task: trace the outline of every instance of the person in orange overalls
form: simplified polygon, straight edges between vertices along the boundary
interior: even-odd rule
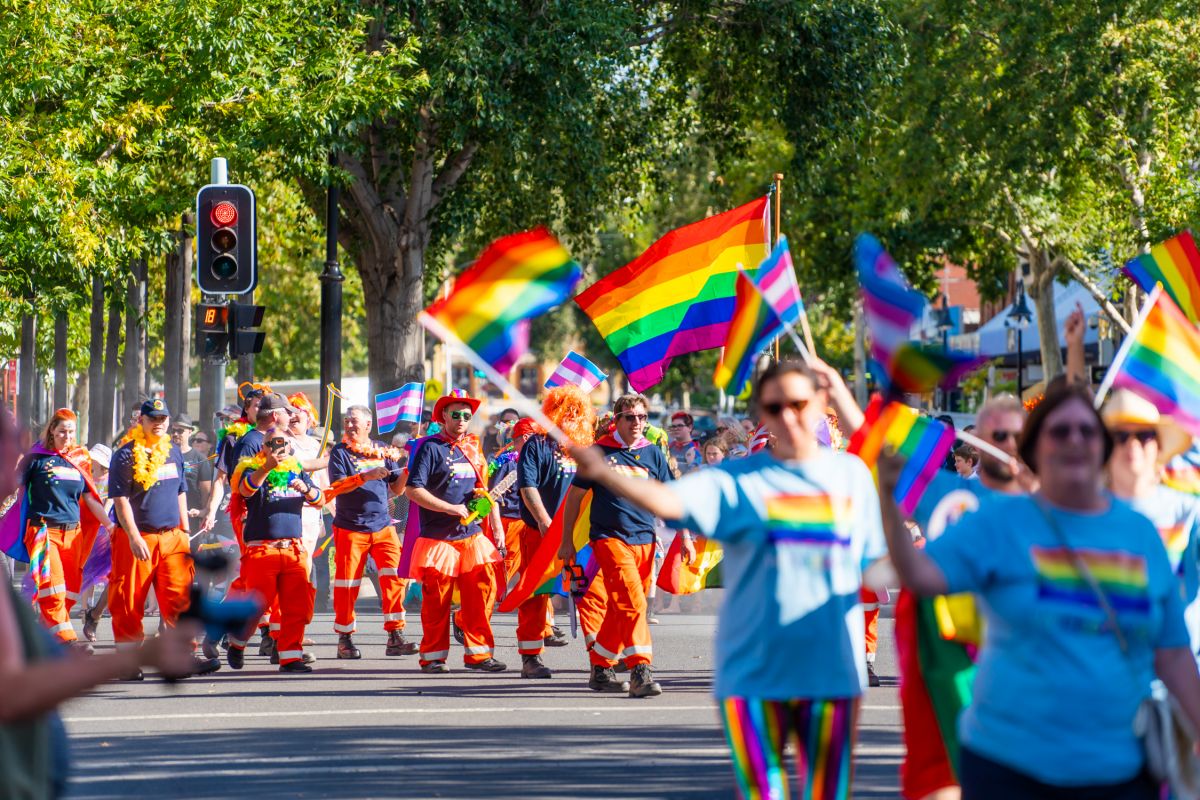
[[[404,638],[405,617],[403,605],[404,583],[398,575],[401,552],[401,543],[391,520],[388,502],[389,493],[398,495],[404,490],[405,478],[401,463],[405,458],[402,450],[371,440],[372,413],[366,406],[350,406],[344,416],[344,434],[341,442],[331,450],[328,467],[331,485],[325,497],[337,497],[333,521],[335,573],[333,582],[334,630],[339,634],[338,659],[359,659],[362,655],[351,639],[356,627],[354,609],[368,556],[373,559],[378,569],[384,628],[388,635],[385,654],[389,656],[412,655],[418,647]]]
[[[278,602],[278,630],[275,635],[279,670],[286,673],[311,673],[302,646],[305,628],[312,615],[313,597],[308,578],[309,556],[303,542],[302,510],[305,503],[318,506],[324,503],[323,494],[291,451],[284,426],[268,430],[262,443],[251,453],[247,447],[239,447],[241,457],[231,479],[231,487],[245,498],[247,511],[243,528],[245,545],[240,574],[247,591],[259,594],[267,607]],[[244,663],[245,639],[231,636],[227,658],[232,669],[241,669]],[[276,394],[264,397],[259,414],[272,416],[282,398]]]
[[[576,552],[572,533],[585,493],[592,491],[590,543],[600,571],[579,606],[581,624],[589,638],[595,629],[590,648],[591,675],[588,686],[596,691],[627,691],[631,697],[649,697],[661,694],[661,686],[653,679],[647,596],[652,573],[656,522],[653,515],[600,485],[576,476],[566,497],[560,558],[566,563],[574,562]],[[614,404],[615,430],[596,441],[611,468],[630,477],[668,482],[674,479],[663,451],[643,438],[648,420],[649,401],[640,394],[627,394]],[[632,669],[630,683],[618,682],[613,668],[620,659]]]
[[[30,569],[37,589],[36,605],[47,628],[61,643],[76,643],[77,638],[69,618],[70,610],[79,599],[83,568],[99,530],[108,520],[90,474],[90,458],[85,450],[75,445],[76,415],[68,409],[59,409],[52,416],[39,443],[25,456],[18,470],[24,490],[23,494],[25,525],[23,532],[25,549],[32,555],[37,551],[40,569]],[[79,647],[90,654],[92,647],[84,642]]]
[[[148,592],[153,585],[163,623],[172,627],[189,604],[189,592],[194,572],[190,554],[183,457],[167,436],[170,414],[162,399],[148,400],[141,406],[138,424],[130,429],[125,442],[112,457],[109,488],[119,527],[112,537],[112,568],[110,582],[110,606],[114,638],[119,648],[138,647],[144,639],[143,616]],[[144,677],[139,669],[126,678],[139,681]]]
[[[497,587],[497,573],[504,534],[496,504],[484,519],[470,519],[467,503],[486,487],[486,464],[478,437],[466,431],[481,401],[469,397],[460,389],[436,401],[432,418],[443,426],[440,432],[422,442],[409,469],[407,495],[419,508],[421,530],[412,555],[412,576],[421,581],[423,635],[420,647],[421,670],[430,673],[448,673],[451,599],[456,587],[461,600],[460,624],[465,646],[464,664],[468,669],[490,672],[504,671],[507,665],[494,658],[494,641],[490,620]]]

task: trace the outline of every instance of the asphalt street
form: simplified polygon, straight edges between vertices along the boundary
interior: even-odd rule
[[[359,661],[337,661],[331,614],[318,614],[309,630],[319,660],[312,676],[282,675],[251,647],[242,672],[229,670],[170,686],[151,674],[144,683],[109,684],[62,709],[72,743],[71,798],[208,798],[327,797],[350,798],[727,798],[735,795],[725,743],[711,696],[713,616],[663,615],[653,630],[656,676],[665,688],[662,697],[642,700],[590,692],[582,640],[546,652],[554,678],[538,682],[520,679],[514,615],[496,615],[497,656],[509,664],[509,672],[483,675],[461,669],[461,647],[452,646],[450,675],[420,674],[416,657],[386,658],[380,614],[359,615],[357,641],[365,656]],[[868,691],[861,716],[854,797],[897,798],[897,770],[902,751],[890,619],[881,619],[879,670],[885,686]],[[419,636],[419,615],[410,613],[409,636]],[[99,641],[112,643],[106,620]]]

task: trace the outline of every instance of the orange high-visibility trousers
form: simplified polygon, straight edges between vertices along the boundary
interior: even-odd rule
[[[149,589],[153,586],[163,622],[168,625],[174,625],[180,613],[187,609],[194,568],[191,558],[187,531],[180,529],[142,535],[149,549],[149,559],[141,562],[134,557],[126,533],[117,527],[112,536],[112,570],[110,580],[110,606],[114,639],[119,644],[140,643],[143,639],[143,616]]]
[[[522,561],[522,532],[525,526],[522,519],[502,518],[502,524],[505,534],[504,577],[507,584],[521,567]]]
[[[273,612],[272,619],[272,633],[276,640],[281,665],[301,660],[303,656],[303,641],[305,628],[312,615],[313,598],[308,577],[309,558],[299,538],[258,543],[249,542],[243,555],[241,573],[245,589],[260,596],[265,606],[278,607],[278,624]],[[230,636],[231,647],[245,648],[245,640]],[[248,636],[253,630],[252,626],[244,635]]]
[[[44,578],[36,572],[32,574],[37,590],[36,605],[41,613],[43,622],[49,632],[62,642],[74,642],[77,638],[68,614],[75,600],[67,598],[71,583],[70,576],[74,576],[74,598],[77,599],[82,565],[78,560],[78,541],[82,534],[79,524],[67,526],[47,524],[47,548],[45,556],[48,568],[48,576]],[[31,554],[41,524],[32,522],[27,527],[24,540],[27,549]]]
[[[868,662],[873,662],[878,643],[877,626],[880,610],[880,604],[878,596],[873,592],[864,588],[860,588],[860,601],[864,610],[865,632],[865,650]]]
[[[650,584],[653,562],[654,544],[629,545],[618,539],[608,538],[591,541],[599,572],[591,585],[602,584],[596,590],[596,600],[603,599],[605,610],[590,651],[590,661],[594,666],[612,667],[620,659],[632,668],[638,664],[652,663],[652,649],[648,623],[647,591]]]
[[[464,635],[464,664],[482,663],[493,656],[494,640],[490,619],[495,600],[499,555],[488,537],[481,533],[463,540],[447,541],[422,538],[418,540],[413,556],[414,574],[421,581],[422,589],[421,619],[423,632],[420,648],[420,664],[445,660],[449,657],[451,608],[454,590],[458,589],[461,605],[458,615],[458,624]]]
[[[333,601],[335,614],[334,631],[340,634],[350,634],[356,631],[354,607],[362,580],[367,556],[373,558],[378,569],[382,609],[385,631],[403,630],[405,626],[403,603],[404,584],[397,575],[401,554],[401,545],[394,527],[390,525],[377,532],[357,532],[334,526],[335,570],[333,585]]]
[[[518,650],[521,655],[540,655],[544,648],[544,639],[551,631],[551,601],[549,595],[531,595],[517,609],[518,621],[517,628]],[[518,548],[520,555],[518,567],[523,566],[526,559],[535,553],[544,536],[537,527],[518,521],[516,524],[519,541]]]

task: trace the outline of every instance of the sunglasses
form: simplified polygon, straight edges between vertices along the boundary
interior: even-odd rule
[[[1141,445],[1145,446],[1152,442],[1156,442],[1158,438],[1157,432],[1153,430],[1142,430],[1136,431],[1118,430],[1111,433],[1116,444],[1123,445],[1135,438]]]
[[[993,432],[989,435],[993,441],[998,444],[1002,444],[1009,440],[1010,438],[1015,441],[1019,436],[1019,431],[998,430]]]
[[[799,414],[806,408],[809,403],[809,399],[798,399],[781,402],[762,403],[762,410],[770,416],[777,417],[781,415],[785,407],[791,409],[794,413]]]
[[[450,419],[463,421],[467,421],[471,420],[473,416],[472,412],[463,410],[459,410],[455,411],[451,411],[448,415]]]
[[[201,437],[197,437],[192,440],[194,444],[209,444],[209,439]]]
[[[1046,432],[1049,437],[1056,442],[1062,443],[1068,441],[1073,433],[1078,433],[1081,439],[1085,441],[1091,441],[1099,437],[1100,433],[1097,426],[1089,424],[1074,425],[1063,423],[1047,428]]]
[[[672,424],[668,427],[673,430],[683,430],[689,427],[685,424]]]
[[[619,417],[637,422],[644,422],[648,421],[648,415],[642,414],[622,413]]]

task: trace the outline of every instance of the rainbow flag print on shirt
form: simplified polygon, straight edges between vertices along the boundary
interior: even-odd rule
[[[1144,556],[1123,551],[1075,550],[1097,581],[1115,611],[1148,615],[1150,609],[1147,568]],[[1101,610],[1100,603],[1088,583],[1075,567],[1069,550],[1062,547],[1034,547],[1031,551],[1032,561],[1038,576],[1040,598]]]
[[[766,525],[768,536],[774,543],[807,543],[845,546],[850,544],[849,529],[842,523],[848,519],[850,508],[849,498],[818,494],[781,494],[766,498]]]
[[[1182,560],[1188,544],[1188,527],[1183,521],[1172,526],[1158,529],[1173,569],[1176,574],[1182,574],[1183,569]]]
[[[469,478],[475,480],[476,474],[470,463],[460,462],[455,462],[451,464],[451,478],[454,480]]]
[[[617,474],[633,478],[645,480],[649,479],[649,471],[643,467],[632,465],[610,463],[610,468]]]

